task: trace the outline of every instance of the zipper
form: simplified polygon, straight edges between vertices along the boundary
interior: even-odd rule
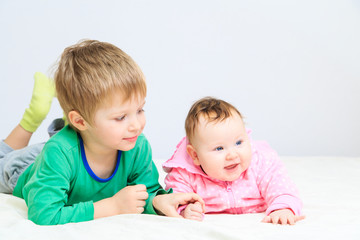
[[[236,201],[234,193],[232,187],[232,182],[226,182],[226,190],[228,193],[230,201],[230,205],[231,211],[233,214],[236,214]]]

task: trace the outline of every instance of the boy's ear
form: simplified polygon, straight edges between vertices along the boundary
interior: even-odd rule
[[[189,155],[192,159],[194,163],[194,165],[200,166],[200,164],[197,153],[194,147],[190,144],[189,143],[186,147],[186,150]]]
[[[81,131],[85,130],[87,129],[87,125],[85,120],[83,118],[77,111],[74,110],[69,112],[68,117],[69,121],[71,122],[74,127]]]

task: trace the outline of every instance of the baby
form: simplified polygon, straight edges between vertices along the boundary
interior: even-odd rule
[[[172,188],[174,192],[194,192],[201,196],[205,202],[206,208],[205,213],[223,213],[234,214],[266,212],[263,222],[279,224],[292,224],[304,218],[301,214],[302,203],[299,197],[297,189],[289,178],[284,167],[275,151],[265,142],[252,141],[249,135],[250,131],[245,129],[242,115],[233,105],[221,100],[207,97],[197,101],[191,108],[186,119],[185,126],[187,137],[182,139],[172,157],[164,163],[163,167],[167,174],[165,179],[166,189]],[[202,220],[203,216],[202,206],[198,203],[191,203],[180,208],[182,216],[189,219]]]

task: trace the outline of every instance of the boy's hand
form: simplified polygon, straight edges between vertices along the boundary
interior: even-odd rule
[[[205,212],[205,204],[202,198],[198,195],[194,193],[170,193],[172,194],[167,194],[157,195],[153,200],[153,205],[156,210],[161,213],[167,216],[171,217],[175,217],[182,218],[182,217],[177,211],[177,210],[180,205],[184,205],[197,202],[200,204],[201,208],[201,212]]]
[[[116,215],[121,214],[141,213],[144,211],[145,201],[148,197],[148,193],[146,191],[146,186],[141,184],[138,185],[128,186],[122,189],[113,196],[109,198],[106,198],[94,203],[94,219]]]
[[[144,211],[145,201],[148,197],[148,194],[146,190],[146,186],[142,184],[138,184],[140,185],[128,186],[122,189],[112,197],[112,199],[117,210],[117,214],[141,213]]]
[[[187,205],[185,209],[181,212],[181,216],[185,217],[184,218],[193,220],[202,221],[203,217],[203,210],[202,205],[198,202],[194,202],[196,203],[191,203]]]
[[[293,225],[298,221],[302,220],[306,217],[304,216],[297,216],[289,209],[280,209],[282,210],[278,210],[274,211],[267,216],[262,220],[262,222],[269,223],[286,225],[287,224]]]

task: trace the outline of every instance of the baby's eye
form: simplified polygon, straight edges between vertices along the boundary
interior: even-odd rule
[[[242,144],[242,141],[240,140],[236,142],[237,147],[238,146]]]
[[[138,109],[138,113],[146,112],[145,111],[144,109],[140,109],[139,111]]]
[[[220,147],[216,147],[215,150],[215,151],[219,151],[223,150],[223,147],[219,146]]]

